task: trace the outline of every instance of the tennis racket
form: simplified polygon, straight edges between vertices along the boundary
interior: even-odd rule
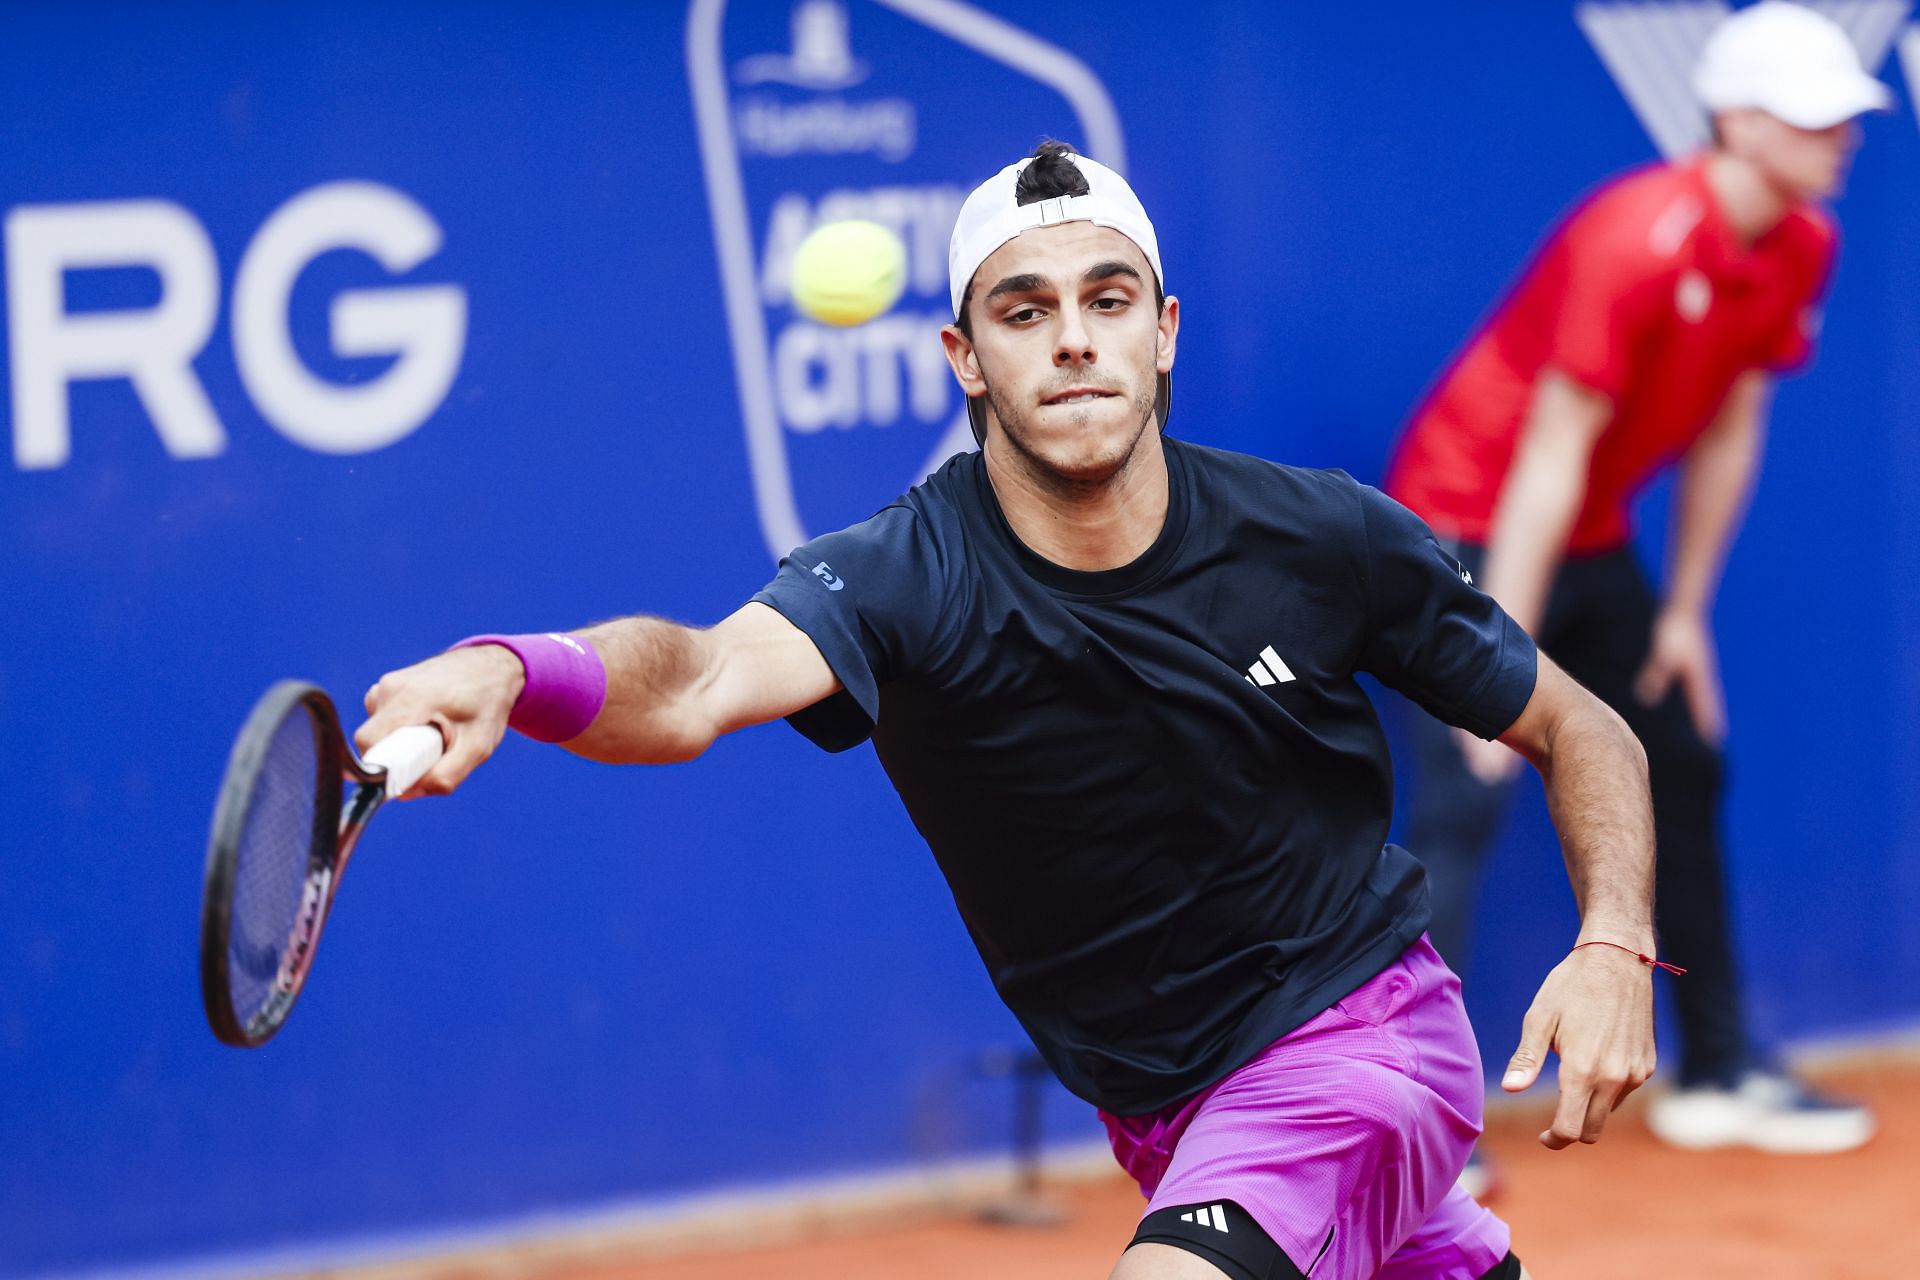
[[[346,864],[374,813],[391,797],[403,793],[431,768],[445,749],[440,732],[432,726],[404,727],[380,741],[360,761],[348,747],[334,704],[323,690],[307,682],[287,680],[274,684],[253,707],[232,748],[215,807],[205,868],[200,937],[201,986],[209,1025],[218,1039],[240,1047],[261,1046],[281,1028],[302,991]]]

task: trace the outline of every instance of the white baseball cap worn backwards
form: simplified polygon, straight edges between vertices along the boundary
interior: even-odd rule
[[[1135,193],[1117,172],[1085,157],[1068,153],[1065,157],[1086,179],[1089,189],[1086,195],[1060,197],[1019,205],[1016,182],[1033,157],[1011,164],[973,190],[960,210],[949,246],[950,293],[955,317],[959,317],[967,288],[978,268],[993,252],[1026,230],[1073,221],[1087,221],[1119,231],[1142,250],[1164,292],[1164,281],[1155,231]]]
[[[1841,27],[1823,15],[1787,0],[1767,0],[1727,17],[1710,35],[1695,71],[1693,84],[1700,101],[1712,111],[1757,108],[1799,129],[1826,129],[1869,111],[1889,110],[1892,100],[1887,87],[1864,70],[1855,47]]]

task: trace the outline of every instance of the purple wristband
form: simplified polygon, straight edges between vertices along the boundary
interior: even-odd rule
[[[589,728],[605,701],[606,675],[602,661],[590,642],[556,632],[515,635],[479,635],[459,641],[452,648],[491,644],[507,648],[519,658],[525,671],[525,684],[510,714],[509,727],[530,737],[544,742],[565,742]]]

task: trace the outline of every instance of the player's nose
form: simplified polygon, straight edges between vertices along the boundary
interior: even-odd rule
[[[1076,364],[1089,364],[1095,362],[1096,354],[1090,333],[1078,310],[1068,309],[1063,314],[1056,340],[1054,360],[1057,367],[1069,367]]]

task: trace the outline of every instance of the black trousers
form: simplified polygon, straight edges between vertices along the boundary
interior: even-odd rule
[[[1657,844],[1656,918],[1661,958],[1689,970],[1671,984],[1682,1038],[1681,1084],[1731,1083],[1757,1061],[1745,1022],[1733,952],[1719,828],[1724,769],[1721,751],[1700,738],[1677,685],[1658,706],[1644,706],[1631,687],[1648,654],[1658,601],[1629,548],[1595,557],[1566,560],[1555,579],[1538,639],[1544,652],[1623,717],[1642,742],[1648,757]],[[1484,866],[1509,798],[1510,784],[1486,785],[1469,772],[1448,727],[1421,712],[1412,716],[1417,764],[1407,845],[1427,867],[1432,903],[1431,939],[1452,968],[1464,975],[1470,956],[1474,910]],[[1485,549],[1466,544],[1452,549],[1469,571],[1479,574]]]

